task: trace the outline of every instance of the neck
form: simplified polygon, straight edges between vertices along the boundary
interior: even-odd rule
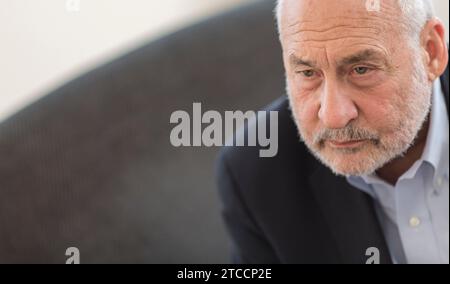
[[[422,155],[425,148],[428,133],[429,129],[430,119],[428,119],[421,130],[420,130],[416,141],[412,147],[408,150],[404,156],[395,159],[387,164],[381,168],[376,172],[377,176],[392,185],[395,186],[398,180],[405,172],[409,170],[416,161],[420,159]]]

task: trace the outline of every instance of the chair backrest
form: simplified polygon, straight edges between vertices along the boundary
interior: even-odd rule
[[[0,263],[66,263],[66,248],[78,247],[82,263],[217,263],[228,262],[228,243],[220,215],[220,205],[216,194],[213,166],[218,148],[177,148],[172,146],[169,139],[172,126],[168,121],[172,112],[178,110],[192,111],[193,102],[201,102],[204,110],[257,110],[283,94],[284,82],[281,56],[272,13],[275,1],[259,2],[213,18],[153,42],[93,70],[59,88],[0,124]]]

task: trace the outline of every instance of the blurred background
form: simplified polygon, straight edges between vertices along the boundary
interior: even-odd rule
[[[172,126],[168,121],[173,111],[184,110],[190,113],[194,102],[202,102],[202,110],[257,110],[283,94],[283,71],[273,16],[274,0],[236,1],[172,0],[168,1],[74,0],[0,0],[3,5],[0,11],[0,73],[0,101],[2,118],[0,124],[0,263],[65,263],[65,250],[70,247],[79,248],[82,263],[227,263],[230,259],[230,249],[220,214],[221,209],[215,182],[214,165],[220,147],[174,147],[169,141]]]
[[[249,0],[170,0],[166,1],[150,0],[0,0],[0,32],[1,36],[0,69],[0,121],[63,82],[99,64],[107,61],[152,39],[159,37],[223,11],[253,1]]]
[[[65,263],[67,247],[79,247],[82,263],[228,263],[230,249],[221,217],[214,176],[214,165],[219,149],[203,147],[177,148],[170,144],[170,114],[177,110],[192,111],[193,102],[201,102],[203,110],[258,110],[284,94],[284,82],[281,53],[273,18],[275,0],[0,0],[0,263]],[[434,0],[437,10],[448,26],[448,0]]]

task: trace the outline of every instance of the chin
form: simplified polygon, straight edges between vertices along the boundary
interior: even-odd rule
[[[338,153],[327,151],[318,155],[319,160],[326,166],[331,169],[334,174],[341,176],[361,176],[373,174],[377,170],[384,164],[372,158],[368,152],[364,151],[349,150],[344,152]]]
[[[335,175],[348,177],[349,176],[364,176],[373,174],[376,171],[376,167],[366,167],[360,168],[356,167],[353,165],[345,165],[339,164],[341,165],[328,165],[328,166],[332,171]]]

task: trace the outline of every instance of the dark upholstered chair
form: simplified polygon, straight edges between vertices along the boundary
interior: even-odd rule
[[[254,4],[223,14],[143,46],[68,83],[4,121],[0,123],[0,263],[66,263],[66,248],[74,246],[80,249],[82,263],[223,263],[229,261],[228,242],[220,214],[220,206],[214,180],[214,163],[218,148],[175,148],[170,143],[170,114],[177,109],[192,112],[192,102],[201,102],[205,110],[257,110],[283,94],[284,84],[281,54],[273,19],[274,1],[259,1]]]

